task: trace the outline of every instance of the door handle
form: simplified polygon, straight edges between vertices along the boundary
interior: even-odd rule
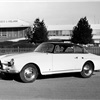
[[[78,59],[78,57],[75,57],[75,59]]]
[[[84,57],[81,58],[84,59]]]

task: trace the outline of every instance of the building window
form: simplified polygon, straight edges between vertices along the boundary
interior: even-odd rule
[[[58,30],[58,35],[61,36],[62,36],[62,31],[60,30]]]
[[[69,30],[52,30],[54,31],[49,31],[49,36],[70,36],[71,35],[71,31]]]
[[[7,29],[8,33],[7,31],[8,35],[8,38],[12,38],[12,28],[9,28]]]
[[[6,32],[3,32],[2,35],[2,37],[6,37],[7,36]]]
[[[4,29],[0,29],[0,37],[7,37],[7,32],[6,28],[2,28]]]
[[[6,37],[7,36],[6,29],[2,29],[2,37]]]
[[[23,37],[23,28],[19,28],[18,30],[19,36],[18,35],[19,38]]]
[[[13,34],[14,38],[18,37],[18,28],[14,28],[13,30]]]

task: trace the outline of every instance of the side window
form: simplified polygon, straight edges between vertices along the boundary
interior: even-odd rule
[[[46,50],[47,53],[51,53],[53,51],[54,45],[52,44],[48,44]]]
[[[54,53],[63,53],[64,47],[62,45],[61,47],[58,45],[56,45],[54,51]]]
[[[74,51],[73,47],[67,47],[65,51],[65,53],[74,53]]]
[[[82,48],[78,46],[74,46],[74,53],[83,53],[83,49]]]

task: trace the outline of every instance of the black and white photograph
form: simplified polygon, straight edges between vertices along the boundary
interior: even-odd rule
[[[100,100],[100,0],[0,0],[0,100]]]

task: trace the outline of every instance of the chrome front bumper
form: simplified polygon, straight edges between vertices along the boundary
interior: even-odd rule
[[[7,73],[18,73],[14,70],[4,69],[0,69],[0,72]]]
[[[9,73],[18,73],[16,70],[11,67],[6,67],[8,68],[3,69],[3,65],[0,60],[0,72]]]

